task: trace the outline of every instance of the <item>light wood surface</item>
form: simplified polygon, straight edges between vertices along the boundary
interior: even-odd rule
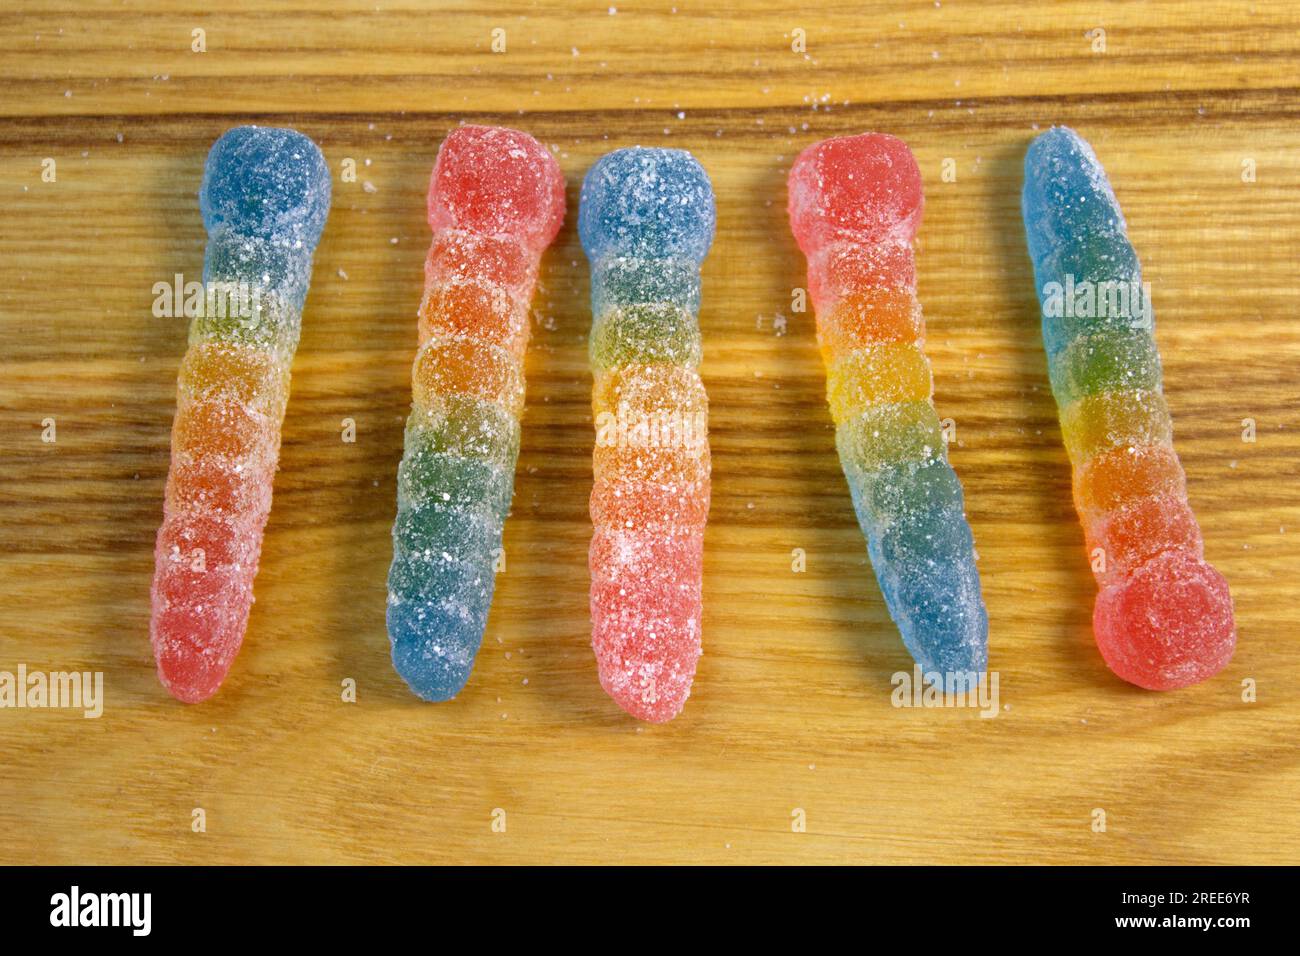
[[[1300,556],[1297,270],[1300,252],[1300,9],[1290,2],[1010,3],[643,3],[435,5],[368,0],[327,5],[228,3],[219,14],[163,3],[7,3],[0,23],[0,670],[102,670],[107,701],[100,720],[64,710],[0,710],[0,862],[1297,862],[1300,856],[1300,739],[1297,560]],[[590,469],[587,272],[573,225],[578,182],[596,156],[631,143],[690,148],[716,184],[720,230],[704,271],[705,380],[711,400],[714,493],[705,570],[705,654],[685,713],[666,727],[638,726],[600,692],[589,642],[586,558]],[[423,195],[440,138],[460,120],[515,125],[553,146],[570,183],[569,222],[543,263],[507,565],[471,684],[456,702],[426,706],[407,693],[387,661],[384,586],[425,249]],[[940,412],[958,423],[952,458],[967,490],[1000,681],[1001,713],[893,708],[890,675],[911,667],[874,584],[836,457],[810,315],[790,311],[805,274],[785,219],[785,174],[796,151],[821,137],[869,130],[893,132],[914,147],[928,186],[918,261]],[[340,182],[314,271],[252,620],[243,650],[220,696],[198,707],[174,703],[155,681],[147,633],[149,591],[184,322],[151,316],[153,282],[200,273],[205,238],[195,199],[207,147],[227,127],[248,122],[294,126],[317,140],[335,171],[354,158],[359,182]],[[1093,142],[1115,185],[1153,290],[1169,401],[1208,555],[1233,586],[1240,638],[1235,660],[1216,680],[1175,694],[1139,692],[1107,672],[1090,637],[1093,594],[1046,371],[1018,208],[1023,151],[1036,129],[1068,123]],[[356,444],[340,441],[341,419],[356,420]],[[491,53],[493,28],[506,29],[506,53]],[[795,28],[807,31],[807,55],[790,50]],[[206,53],[190,52],[193,29],[206,30]],[[57,442],[42,443],[43,419],[56,419]],[[806,550],[807,572],[791,572],[794,548]],[[340,700],[346,678],[357,681],[357,703]],[[57,182],[42,181],[43,159],[56,160]],[[1105,28],[1105,53],[1086,33]]]

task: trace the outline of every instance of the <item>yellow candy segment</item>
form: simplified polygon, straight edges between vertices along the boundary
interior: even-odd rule
[[[919,346],[911,344],[887,344],[856,350],[828,365],[827,396],[833,421],[839,425],[857,416],[871,406],[886,403],[899,403],[930,400],[933,384],[930,364]]]
[[[224,399],[249,406],[262,413],[278,420],[283,414],[289,391],[289,370],[287,365],[278,361],[273,353],[252,346],[211,340],[194,344],[187,350],[178,374],[179,390],[192,398]]]
[[[625,366],[597,372],[593,383],[593,414],[625,411],[640,415],[667,413],[690,415],[707,412],[708,406],[707,394],[699,374],[692,368],[666,364]]]
[[[1059,409],[1063,437],[1072,462],[1078,465],[1112,448],[1139,447],[1169,443],[1172,438],[1172,423],[1166,400],[1161,392],[1149,390],[1125,390],[1095,393]]]

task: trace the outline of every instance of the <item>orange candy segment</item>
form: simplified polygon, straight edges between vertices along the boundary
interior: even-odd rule
[[[1185,497],[1186,483],[1182,467],[1171,444],[1144,446],[1123,446],[1111,449],[1092,458],[1074,470],[1074,497],[1077,511],[1086,518],[1092,514],[1109,512],[1137,500],[1153,496]]]
[[[420,343],[424,343],[435,337],[469,336],[504,348],[521,360],[526,348],[529,332],[529,313],[504,286],[488,281],[461,280],[447,285],[430,288],[421,303],[418,314],[418,331]]]
[[[592,406],[594,415],[609,412],[648,415],[665,412],[686,415],[708,412],[707,394],[699,374],[693,368],[666,364],[624,366],[595,373]]]
[[[673,485],[698,485],[708,480],[711,470],[711,457],[707,443],[697,448],[614,446],[597,445],[593,454],[593,469],[596,474],[616,475],[623,481]]]
[[[1088,551],[1093,554],[1100,548],[1102,561],[1094,563],[1097,576],[1103,583],[1115,577],[1129,573],[1165,551],[1181,551],[1200,559],[1203,553],[1203,540],[1193,513],[1185,500],[1169,496],[1158,496],[1144,499],[1101,518],[1086,526]]]
[[[818,319],[818,335],[824,359],[831,361],[843,354],[865,347],[882,344],[913,344],[918,346],[923,343],[925,331],[920,303],[911,292],[895,289],[868,288],[847,296],[828,308]]]
[[[233,517],[243,515],[266,515],[270,509],[274,464],[263,463],[258,467],[247,465],[240,460],[208,455],[195,458],[189,455],[177,455],[168,476],[165,494],[166,507],[177,512],[200,512]]]
[[[436,406],[439,395],[466,395],[491,401],[508,408],[514,417],[518,417],[522,410],[524,399],[524,378],[522,369],[511,352],[498,346],[472,338],[440,336],[429,341],[418,353],[413,370],[413,395],[416,405],[426,408]]]
[[[693,528],[702,531],[705,527],[710,501],[710,480],[692,484],[635,481],[618,478],[600,477],[595,480],[590,500],[590,514],[595,525],[627,530],[648,529],[652,531]]]
[[[278,419],[283,413],[289,390],[289,371],[271,352],[251,346],[214,340],[195,343],[187,350],[178,375],[179,390],[193,398],[222,399],[250,407],[267,416]]]
[[[278,454],[279,431],[278,421],[245,406],[223,399],[190,399],[181,393],[173,426],[172,445],[174,455],[187,454],[195,457],[218,456],[252,462],[264,461]]]

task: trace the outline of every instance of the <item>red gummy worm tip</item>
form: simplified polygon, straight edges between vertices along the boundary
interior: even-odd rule
[[[1140,567],[1130,576],[1101,590],[1094,609],[1094,635],[1105,662],[1121,678],[1146,689],[1167,690],[1194,685],[1218,673],[1230,660],[1237,643],[1232,598],[1225,580],[1210,564],[1184,553],[1166,552]]]
[[[862,243],[876,243],[889,239],[911,240],[919,226],[923,205],[923,184],[916,160],[904,141],[887,134],[869,133],[823,140],[802,151],[791,168],[788,183],[788,204],[792,230],[802,250],[807,254],[836,239]]]
[[[463,228],[489,236],[510,235],[537,252],[552,242],[564,221],[565,193],[563,173],[551,152],[529,134],[507,128],[467,125],[452,130],[441,145],[431,176],[428,197],[428,220],[434,232],[445,228]]]
[[[242,639],[243,627],[226,621],[221,627],[224,632],[236,627],[236,633],[212,633],[203,620],[187,609],[171,608],[161,612],[155,617],[152,636],[159,680],[172,696],[185,703],[197,703],[208,699],[216,693],[227,675]]]

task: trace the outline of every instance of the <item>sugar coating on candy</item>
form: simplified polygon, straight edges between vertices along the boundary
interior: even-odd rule
[[[687,150],[642,148],[619,149],[601,157],[586,174],[581,191],[579,217],[579,236],[589,260],[602,263],[612,256],[701,264],[712,243],[717,218],[712,187],[706,172]]]
[[[925,328],[920,306],[914,291],[894,288],[868,287],[829,302],[819,307],[818,338],[825,359],[873,345],[886,344],[923,345]]]
[[[1187,500],[1185,475],[1172,444],[1172,422],[1162,390],[1162,374],[1146,290],[1134,295],[1142,273],[1114,192],[1092,148],[1069,128],[1054,128],[1036,138],[1026,154],[1022,212],[1042,308],[1043,337],[1064,440],[1074,468],[1074,498],[1099,590],[1093,613],[1094,635],[1104,660],[1117,676],[1147,689],[1172,689],[1197,683],[1220,671],[1232,657],[1236,639],[1232,600],[1225,580],[1203,557],[1203,539]],[[1065,301],[1084,308],[1063,309]]]
[[[964,674],[984,672],[987,662],[987,621],[960,482],[949,464],[942,426],[932,401],[933,375],[923,350],[925,326],[916,292],[915,260],[911,246],[923,211],[922,180],[914,158],[904,142],[888,135],[870,134],[825,140],[805,149],[794,162],[788,181],[788,210],[792,232],[808,261],[808,284],[816,315],[818,340],[827,370],[827,400],[836,429],[836,445],[878,583],[907,650],[926,672]]]
[[[615,308],[645,305],[679,307],[691,315],[698,315],[701,301],[701,284],[698,264],[692,259],[668,259],[613,255],[590,264],[592,316],[601,316]]]
[[[1200,559],[1203,555],[1202,537],[1194,516],[1185,499],[1169,495],[1144,497],[1128,505],[1105,513],[1085,527],[1089,552],[1094,554],[1098,548],[1105,560],[1096,569],[1098,580],[1104,585],[1129,574],[1164,552],[1181,551]]]
[[[933,404],[925,399],[899,403],[876,403],[864,409],[858,416],[846,419],[836,431],[836,443],[841,460],[864,472],[875,472],[894,463],[907,462],[928,462],[940,457],[946,457],[946,445],[942,432],[942,425]]]
[[[646,365],[663,364],[694,369],[702,360],[702,340],[695,314],[684,307],[671,303],[640,303],[611,308],[608,319],[594,322],[589,341],[590,359],[595,367],[612,368],[628,365]]]
[[[1164,444],[1172,441],[1172,423],[1165,397],[1160,389],[1116,389],[1100,391],[1086,391],[1074,401],[1058,407],[1064,441],[1072,460],[1080,464],[1115,448],[1140,448]]]
[[[916,272],[910,237],[899,236],[874,244],[862,245],[852,241],[836,242],[812,251],[807,250],[809,290],[815,308],[819,313],[833,306],[843,299],[877,290],[899,291],[914,299],[916,291]]]
[[[445,452],[493,464],[502,469],[510,470],[518,455],[521,433],[519,419],[510,414],[510,410],[496,403],[467,395],[438,395],[435,404],[411,414],[406,425],[405,442],[407,447],[433,452]]]
[[[705,525],[710,502],[709,482],[670,481],[666,482],[629,480],[616,477],[604,477],[594,482],[590,502],[593,525],[630,531],[647,530],[662,533],[685,533]]]
[[[1128,328],[1120,328],[1109,331],[1078,335],[1050,360],[1054,367],[1052,378],[1060,403],[1067,405],[1089,394],[1117,391],[1154,391],[1162,388],[1162,368],[1153,337],[1147,331]]]
[[[522,411],[525,388],[523,366],[517,355],[478,334],[437,335],[422,346],[414,362],[412,382],[414,403],[417,408],[427,408],[438,399],[434,396],[451,395],[471,397],[498,404],[517,417]]]
[[[442,143],[431,174],[427,211],[433,236],[426,261],[424,294],[418,314],[419,347],[412,368],[412,404],[397,481],[399,505],[393,529],[394,555],[388,578],[387,626],[395,669],[415,694],[431,702],[451,699],[466,685],[485,630],[495,585],[494,566],[513,492],[525,388],[523,362],[529,335],[529,307],[543,251],[559,232],[564,216],[564,177],[550,152],[528,134],[500,127],[462,126],[452,131]]]
[[[805,149],[797,158],[791,170],[788,185],[788,209],[792,231],[802,251],[811,256],[824,252],[831,243],[845,243],[856,246],[884,246],[884,250],[874,255],[881,261],[904,254],[901,244],[910,243],[919,226],[923,207],[923,187],[918,165],[905,143],[893,136],[870,134],[827,139]],[[869,262],[873,257],[871,253],[864,254]]]
[[[332,180],[323,154],[309,138],[293,130],[251,126],[231,129],[216,141],[209,153],[200,190],[200,207],[207,232],[214,234],[225,228],[251,239],[269,240],[281,250],[306,248],[310,252],[318,242],[329,211]]]
[[[278,421],[256,411],[251,406],[240,406],[228,401],[207,398],[195,399],[179,392],[172,434],[173,455],[189,460],[212,459],[234,461],[237,469],[247,468],[251,471],[275,462],[278,457]]]
[[[220,320],[220,305],[226,305],[226,315],[238,315],[240,324],[253,325],[237,307],[244,305],[239,297],[245,288],[255,287],[258,291],[255,321],[293,323],[299,316],[308,291],[311,275],[311,262],[309,257],[298,254],[306,244],[296,234],[267,237],[248,235],[227,224],[221,226],[210,237],[204,265],[204,280],[213,293],[224,298],[213,311]]]
[[[887,342],[869,344],[832,357],[827,364],[827,397],[833,420],[838,425],[860,414],[869,407],[879,404],[930,400],[933,392],[933,378],[928,360],[919,347]]]
[[[529,134],[507,128],[466,125],[450,132],[441,146],[431,176],[427,202],[429,226],[436,236],[445,230],[456,230],[515,241],[534,261],[555,238],[563,222],[565,205],[563,176],[551,154]],[[490,259],[482,264],[491,267],[498,264]]]
[[[509,290],[517,300],[528,300],[537,277],[538,261],[525,246],[508,236],[485,235],[468,229],[447,228],[435,233],[425,264],[426,291],[434,291],[457,282],[479,283],[493,287],[502,286]]]
[[[1185,475],[1172,445],[1166,443],[1146,446],[1120,446],[1092,457],[1074,471],[1073,491],[1075,504],[1086,525],[1093,520],[1147,498],[1172,497],[1185,501],[1187,496]]]
[[[529,314],[526,307],[507,287],[479,279],[457,278],[429,289],[419,307],[419,338],[422,344],[435,337],[469,337],[505,349],[518,361],[526,349],[529,330]]]
[[[191,320],[188,341],[191,346],[209,342],[245,345],[267,352],[286,368],[291,364],[301,334],[301,305],[279,295],[274,290],[262,291],[247,318],[232,311],[212,313],[207,312]]]
[[[712,242],[716,218],[712,188],[704,168],[686,151],[636,148],[613,151],[596,162],[585,177],[580,200],[579,234],[591,266],[593,323],[589,343],[593,382],[592,405],[596,431],[590,508],[594,532],[590,549],[592,640],[601,686],[626,712],[644,721],[663,722],[677,716],[689,695],[701,649],[703,533],[710,503],[710,458],[707,440],[707,395],[697,370],[703,354],[699,325],[700,266]]]
[[[1193,685],[1215,675],[1229,662],[1236,644],[1233,605],[1226,580],[1210,564],[1180,550],[1163,551],[1099,592],[1093,615],[1094,634],[1105,662],[1118,676],[1145,689],[1164,690]]]
[[[252,601],[264,527],[271,507],[271,486],[278,459],[281,425],[289,393],[290,366],[298,337],[314,251],[329,211],[331,184],[328,167],[318,147],[304,135],[288,129],[241,127],[227,131],[210,149],[199,194],[200,208],[209,237],[203,272],[206,295],[202,313],[190,323],[189,346],[178,373],[177,409],[172,430],[172,458],[164,499],[164,519],[156,541],[150,636],[161,681],[174,697],[190,703],[204,700],[217,691],[242,643]]]
[[[1034,139],[1026,154],[1022,210],[1031,258],[1037,263],[1057,250],[1086,237],[1097,243],[1113,237],[1112,249],[1121,250],[1126,242],[1127,226],[1110,183],[1091,146],[1073,131],[1064,127],[1055,127]]]
[[[707,395],[700,377],[693,367],[682,365],[637,363],[598,369],[594,375],[593,394],[593,412],[598,416],[607,410],[644,416],[674,413],[689,416],[707,413]],[[648,434],[642,443],[637,441],[635,433],[623,437],[631,444],[659,445]]]
[[[400,504],[393,531],[395,554],[420,553],[430,555],[445,555],[467,561],[481,560],[490,550],[501,529],[501,521],[485,509],[470,507],[432,498],[419,501],[404,501]]]
[[[635,444],[615,445],[599,444],[600,437],[593,453],[593,471],[597,476],[610,475],[627,482],[693,486],[700,489],[707,488],[711,473],[711,456],[707,443],[697,448],[666,446],[639,446]]]

